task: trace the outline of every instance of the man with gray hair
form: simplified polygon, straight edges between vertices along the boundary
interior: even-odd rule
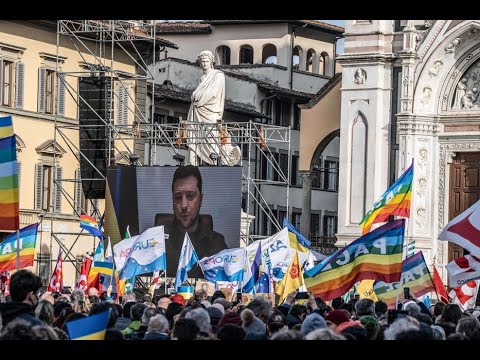
[[[205,338],[209,338],[213,337],[213,336],[210,330],[211,327],[210,322],[210,317],[208,313],[205,309],[201,308],[197,308],[187,312],[185,316],[186,319],[193,319],[198,327],[200,331],[198,336]]]
[[[145,334],[144,340],[170,340],[170,336],[168,335],[169,325],[168,321],[165,316],[161,314],[158,314],[150,318],[148,325],[147,331]]]
[[[376,316],[375,311],[375,304],[372,299],[363,298],[365,299],[360,299],[355,305],[355,313],[357,318],[359,318],[362,316],[370,315],[372,316]]]
[[[260,296],[256,296],[247,306],[247,308],[251,310],[254,314],[254,315],[265,323],[267,323],[272,307],[272,305],[270,301]]]

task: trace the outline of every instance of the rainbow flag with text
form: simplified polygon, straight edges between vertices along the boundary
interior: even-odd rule
[[[321,298],[325,301],[339,297],[346,293],[356,282],[366,279],[378,279],[388,282],[400,281],[402,269],[402,254],[404,237],[405,219],[399,219],[386,224],[361,237],[312,268],[304,272],[305,284],[308,290],[317,297]]]
[[[19,265],[19,269],[31,266],[33,266],[37,235],[38,227],[39,223],[36,223],[23,228],[19,230],[19,249],[18,253],[20,257]],[[16,269],[17,259],[17,233],[11,233],[0,245],[0,272],[12,270]]]
[[[421,251],[406,259],[402,263],[402,273],[400,282],[388,283],[381,281],[376,281],[374,285],[374,290],[378,299],[384,301],[391,308],[395,308],[397,293],[398,291],[398,301],[403,303],[404,299],[403,289],[408,286],[412,295],[417,298],[430,292],[435,292],[435,288],[433,283],[432,278],[427,266],[422,252]]]
[[[368,212],[360,223],[360,227],[362,228],[362,235],[368,233],[374,223],[386,222],[390,216],[395,215],[410,218],[411,189],[412,187],[414,165],[412,161],[411,166],[407,169],[397,181],[391,185],[378,201],[374,203],[373,208]]]

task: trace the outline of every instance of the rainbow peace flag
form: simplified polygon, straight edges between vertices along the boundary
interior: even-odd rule
[[[305,284],[308,290],[317,297],[321,298],[325,301],[339,297],[346,293],[356,282],[366,279],[377,279],[387,282],[400,281],[402,270],[402,255],[404,236],[405,219],[399,219],[386,224],[361,237],[312,268],[304,272]]]
[[[70,338],[70,340],[104,340],[109,319],[111,309],[97,314],[91,315],[86,318],[81,319],[72,321],[66,323],[67,330]]]
[[[13,132],[12,117],[9,116],[0,118],[0,231],[13,231],[19,229],[19,199],[18,174],[16,154],[16,140]]]
[[[19,243],[20,269],[26,267],[33,266],[37,234],[38,227],[38,223],[36,223],[23,228],[19,230]],[[16,245],[17,243],[17,234],[12,232],[0,245],[0,272],[12,270],[16,269],[17,249]]]
[[[430,292],[434,292],[435,288],[433,283],[432,278],[427,266],[422,252],[420,251],[402,262],[402,273],[400,283],[386,283],[382,281],[376,281],[374,285],[374,290],[378,298],[388,304],[389,308],[395,308],[398,293],[398,301],[402,303],[405,299],[403,290],[406,286],[410,288],[410,293],[417,298]],[[396,289],[400,286],[399,290]]]
[[[93,235],[102,238],[104,237],[103,233],[100,229],[98,222],[92,217],[84,214],[83,213],[80,217],[80,227],[84,229]]]
[[[378,201],[374,203],[373,208],[368,212],[360,223],[360,227],[362,228],[362,236],[370,231],[371,227],[374,223],[387,222],[390,215],[395,215],[410,218],[411,191],[413,178],[413,160],[411,165],[394,184],[391,185]]]

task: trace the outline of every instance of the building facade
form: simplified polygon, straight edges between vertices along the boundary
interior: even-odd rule
[[[97,63],[97,54],[75,48],[69,38],[61,37],[57,47],[57,21],[0,21],[0,116],[12,116],[17,142],[17,151],[20,197],[20,227],[40,222],[33,271],[40,275],[45,283],[49,281],[59,250],[63,250],[63,262],[64,286],[74,286],[77,275],[76,268],[84,255],[93,251],[98,243],[92,236],[80,235],[79,220],[80,213],[90,214],[95,206],[103,212],[103,200],[86,201],[83,194],[80,176],[78,114],[78,76],[68,75],[84,71],[86,65]],[[136,73],[135,65],[127,55],[118,54],[115,59],[116,68],[127,73]],[[133,123],[133,115],[121,115],[128,105],[116,102],[114,108],[115,122]],[[63,138],[56,130],[55,123],[62,128]],[[131,99],[135,99],[135,87],[132,82]],[[59,81],[59,76],[63,76],[64,81]]]
[[[445,264],[463,254],[462,248],[436,239],[447,222],[478,200],[480,188],[479,182],[480,164],[479,77],[480,73],[479,20],[347,20],[345,30],[345,52],[338,59],[343,68],[340,132],[340,171],[343,175],[339,184],[339,220],[337,238],[340,243],[348,243],[360,235],[359,221],[388,187],[415,159],[410,220],[407,233],[409,241],[414,240],[416,249],[422,250],[429,265],[435,264],[446,280]]]
[[[291,128],[291,144],[279,144],[271,149],[273,158],[290,178],[288,204],[286,185],[260,183],[259,188],[267,206],[272,211],[272,215],[280,225],[284,217],[288,217],[295,227],[300,228],[302,220],[302,179],[300,171],[301,143],[301,106],[310,103],[336,73],[335,44],[344,28],[313,21],[219,21],[175,23],[161,22],[157,24],[157,34],[178,45],[178,50],[169,50],[166,58],[156,64],[156,83],[163,88],[157,95],[162,99],[168,97],[169,101],[155,101],[156,114],[163,116],[186,119],[189,106],[189,97],[199,82],[201,71],[196,62],[198,53],[208,49],[215,55],[215,67],[225,72],[226,78],[225,121],[251,121]],[[335,170],[314,182],[311,209],[308,214],[311,225],[307,234],[311,237],[320,237],[327,233],[332,237],[336,230],[338,175],[337,171],[339,139],[335,139],[328,147],[323,155],[328,167]],[[278,231],[278,226],[252,201],[249,214],[255,216],[249,233],[257,235],[270,235]],[[244,153],[244,160],[253,162],[251,177],[259,179],[275,181],[275,174],[268,159],[258,154],[250,155]],[[176,98],[185,98],[182,106],[172,104],[173,97],[168,95],[168,85],[175,92],[185,94]],[[246,194],[244,189],[243,211],[246,211]],[[287,157],[290,145],[290,159]]]

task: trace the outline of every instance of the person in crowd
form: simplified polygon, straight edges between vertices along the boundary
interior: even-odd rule
[[[200,214],[203,198],[202,181],[202,177],[198,167],[191,165],[179,166],[174,173],[172,184],[172,197],[173,203],[174,219],[172,223],[165,226],[165,234],[168,234],[168,239],[165,243],[167,258],[167,276],[175,277],[182,247],[184,241],[185,233],[188,233],[190,239],[199,259],[215,254],[227,248],[224,236],[210,228],[203,220]],[[188,277],[203,278],[203,272],[199,266],[194,266],[188,273]]]
[[[4,327],[11,321],[17,318],[22,319],[33,325],[43,325],[42,321],[38,320],[35,316],[34,310],[39,300],[39,296],[38,292],[42,286],[42,281],[40,277],[27,270],[19,270],[12,275],[10,281],[10,295],[13,301],[11,302],[0,303],[0,314],[2,317],[3,325]]]

